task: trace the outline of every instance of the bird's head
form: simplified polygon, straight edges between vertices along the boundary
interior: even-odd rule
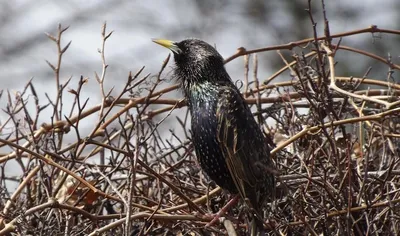
[[[169,49],[173,52],[176,66],[175,70],[175,74],[178,79],[190,84],[194,83],[209,82],[216,80],[226,79],[227,75],[224,66],[223,58],[222,57],[213,46],[203,41],[196,39],[187,39],[180,42],[175,42],[162,39],[155,39],[152,41]]]

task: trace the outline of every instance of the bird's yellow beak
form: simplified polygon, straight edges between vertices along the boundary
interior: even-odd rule
[[[177,54],[181,53],[182,52],[180,48],[177,46],[175,42],[169,40],[163,39],[152,39],[152,41],[160,45],[169,49],[173,52]]]

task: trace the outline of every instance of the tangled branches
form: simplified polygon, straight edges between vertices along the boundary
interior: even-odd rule
[[[135,73],[130,73],[124,87],[115,98],[103,87],[108,66],[104,52],[107,39],[111,36],[104,25],[102,32],[103,42],[101,51],[102,73],[95,76],[102,96],[102,103],[91,108],[81,94],[89,78],[81,77],[75,89],[65,90],[72,80],[68,80],[63,84],[60,77],[61,60],[69,45],[61,46],[61,37],[66,28],[59,27],[58,36],[47,35],[57,45],[59,57],[56,65],[47,62],[54,72],[57,86],[57,98],[43,105],[32,82],[28,82],[24,90],[14,96],[8,93],[8,104],[4,111],[9,117],[1,123],[0,151],[1,184],[0,191],[0,236],[14,231],[23,234],[107,235],[182,234],[202,235],[207,234],[242,233],[246,231],[245,217],[240,206],[229,211],[223,223],[204,228],[211,219],[206,213],[217,212],[229,199],[229,194],[223,192],[203,175],[196,162],[188,129],[189,119],[184,100],[167,98],[178,86],[162,87],[166,84],[164,74],[169,57],[164,62],[157,76],[143,75],[144,67]],[[399,66],[374,54],[333,43],[334,39],[365,33],[388,33],[400,35],[399,31],[380,29],[376,26],[330,36],[328,22],[325,18],[325,35],[283,45],[253,50],[239,49],[227,62],[244,55],[245,73],[243,95],[251,106],[260,124],[277,146],[272,153],[277,166],[278,187],[276,200],[265,211],[265,226],[267,231],[278,234],[357,234],[398,232],[400,198],[398,188],[400,170],[398,120],[400,86],[393,82],[393,73]],[[362,76],[338,76],[335,55],[339,49],[364,55],[386,64],[391,69],[386,82],[368,77],[369,71]],[[250,54],[274,50],[292,49],[297,47],[303,52],[293,54],[291,61],[279,53],[285,66],[269,78],[261,82],[257,73],[257,57],[254,57],[253,79],[249,78]],[[22,175],[6,174],[11,162],[22,170]],[[73,96],[72,106],[68,113],[64,105],[66,96]],[[290,78],[282,82],[274,81],[285,71],[290,71]],[[49,122],[39,125],[39,118],[49,107],[52,112],[44,114]],[[11,189],[10,183],[16,183],[16,189]],[[34,109],[29,108],[33,99]]]

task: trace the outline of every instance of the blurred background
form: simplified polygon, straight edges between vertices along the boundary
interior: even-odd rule
[[[0,88],[3,92],[0,103],[2,109],[7,105],[6,90],[13,94],[22,90],[32,78],[42,106],[48,102],[47,96],[55,101],[57,91],[54,73],[45,60],[54,64],[58,61],[56,44],[46,36],[45,32],[56,35],[59,23],[70,27],[63,35],[62,45],[72,42],[62,61],[61,72],[61,84],[72,78],[67,88],[76,88],[81,75],[90,79],[82,94],[82,99],[89,98],[88,107],[101,103],[100,89],[95,79],[94,72],[101,74],[102,62],[98,50],[102,44],[101,31],[103,23],[107,21],[107,31],[115,31],[106,43],[105,55],[108,66],[105,82],[106,91],[114,87],[113,96],[118,95],[127,78],[129,71],[136,71],[145,65],[144,74],[156,75],[169,51],[151,42],[151,38],[164,38],[177,41],[190,37],[202,39],[215,46],[225,58],[235,53],[237,48],[242,47],[250,49],[282,44],[307,38],[313,37],[312,25],[307,11],[308,4],[307,0],[273,1],[254,0],[250,1],[216,1],[212,0],[184,1],[117,1],[113,0],[91,1],[72,0],[68,1],[54,1],[44,0],[28,1],[0,1]],[[375,25],[381,28],[399,29],[400,21],[400,2],[396,0],[377,1],[371,0],[355,1],[338,0],[325,2],[332,35]],[[385,58],[390,58],[395,63],[400,64],[400,38],[392,35],[363,34],[344,38],[341,44],[374,53]],[[365,57],[344,51],[339,51],[336,56],[340,62],[337,66],[337,76],[361,76],[372,66],[369,76],[383,80],[387,79],[388,66]],[[259,79],[263,81],[284,65],[280,57],[275,51],[258,54]],[[234,81],[241,80],[244,76],[243,58],[239,58],[227,64],[227,69]],[[323,21],[321,0],[311,1],[312,7],[311,11],[316,22],[319,35],[323,35]],[[74,96],[67,94],[63,102],[67,116]],[[171,60],[163,76],[169,78],[172,64]],[[0,122],[4,122],[8,115],[0,111]],[[290,80],[289,73],[286,73],[278,79]],[[42,122],[49,122],[49,116],[40,116]],[[291,51],[285,51],[284,56],[290,61]],[[96,121],[97,117],[89,117],[85,122]],[[93,128],[88,127],[82,134],[88,134]],[[35,109],[32,100],[28,106]],[[398,76],[394,73],[393,77],[397,82]],[[182,94],[175,94],[180,99]],[[167,86],[176,82],[171,81]],[[296,52],[302,48],[295,48]]]
[[[61,74],[64,81],[72,76],[72,81],[77,80],[81,74],[90,78],[90,83],[95,84],[94,71],[101,73],[101,60],[97,49],[101,47],[101,26],[106,20],[108,31],[114,31],[106,46],[106,58],[109,65],[106,84],[110,88],[125,80],[129,71],[135,71],[142,66],[146,66],[145,72],[155,74],[159,69],[162,61],[169,52],[151,42],[151,38],[165,38],[177,41],[190,37],[200,38],[216,46],[220,53],[225,57],[232,55],[240,46],[250,49],[281,44],[312,37],[312,27],[308,13],[304,10],[309,7],[306,0],[286,1],[216,1],[212,0],[192,1],[117,1],[113,0],[91,1],[50,1],[46,0],[28,1],[0,1],[0,80],[2,89],[21,90],[28,80],[32,78],[36,86],[45,85],[48,92],[52,95],[47,86],[55,86],[53,72],[44,60],[55,63],[57,58],[56,46],[44,33],[56,34],[58,23],[71,28],[64,34],[63,44],[72,43],[63,59]],[[373,25],[383,28],[398,29],[400,24],[400,2],[396,0],[375,1],[371,0],[355,1],[338,0],[325,2],[332,34],[363,28]],[[399,62],[399,45],[400,39],[389,35],[378,35],[364,34],[345,39],[341,44],[366,50],[384,57],[391,53],[394,63]],[[384,78],[387,71],[384,65],[370,65],[366,57],[348,58],[352,63],[338,65],[344,77],[348,71],[364,73],[369,66],[374,66],[373,73],[380,73]],[[283,64],[276,52],[259,54],[260,79],[268,77],[272,71]],[[233,80],[241,79],[243,75],[243,60],[239,58],[227,65]],[[320,36],[323,32],[321,2],[314,0],[312,10]],[[98,87],[94,86],[90,99],[95,99]],[[344,51],[337,56],[349,56]]]

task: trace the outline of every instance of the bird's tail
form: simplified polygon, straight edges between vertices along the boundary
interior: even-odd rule
[[[250,235],[253,236],[264,236],[265,234],[264,227],[263,223],[261,219],[258,215],[252,215],[252,218],[250,224]]]

